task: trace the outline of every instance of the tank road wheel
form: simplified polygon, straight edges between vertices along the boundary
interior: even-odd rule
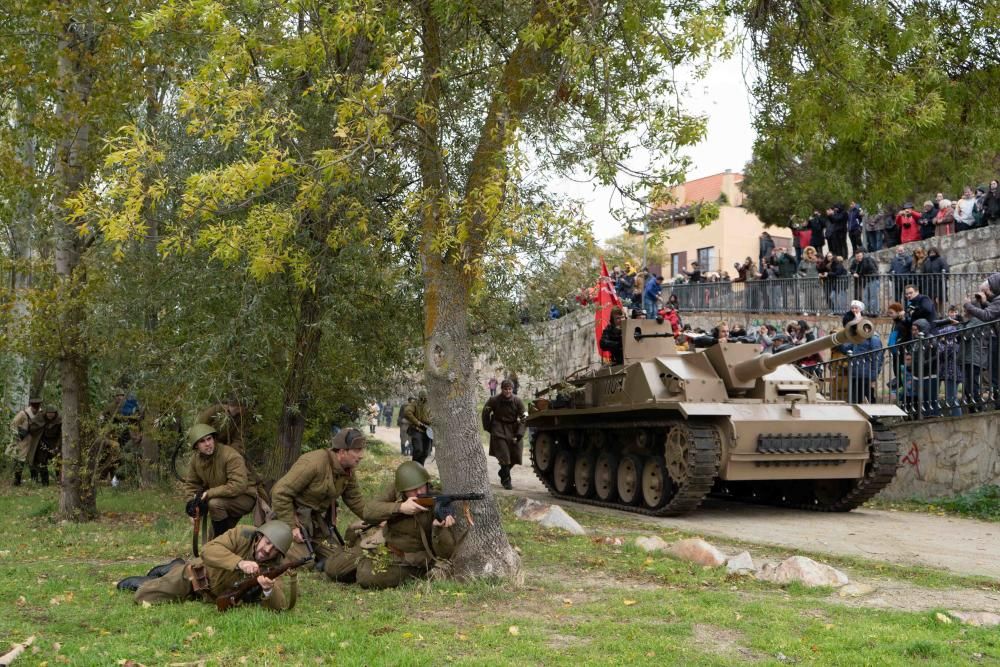
[[[594,491],[598,499],[606,502],[610,502],[614,501],[617,495],[617,479],[618,461],[617,457],[613,452],[605,451],[599,454],[596,460],[594,470]]]
[[[666,435],[663,462],[667,478],[662,486],[663,498],[659,499],[660,506],[653,512],[660,516],[684,513],[696,509],[712,488],[717,476],[721,453],[721,444],[718,429],[710,423],[685,422],[673,425]],[[651,481],[650,489],[655,484]]]
[[[671,487],[671,482],[666,470],[666,465],[663,457],[656,456],[646,459],[642,469],[641,486],[643,504],[650,509],[656,510],[663,506],[672,496],[674,491]]]
[[[573,494],[575,458],[573,451],[568,448],[564,447],[557,450],[555,457],[552,474],[554,487],[559,494]]]
[[[642,479],[642,461],[637,455],[626,455],[619,461],[617,472],[617,483],[619,496],[624,504],[629,505],[638,504],[642,497],[641,483]]]
[[[531,450],[534,462],[539,471],[543,473],[547,473],[551,471],[555,456],[555,442],[552,434],[545,432],[538,432],[532,444]]]
[[[595,492],[595,476],[596,456],[592,453],[584,453],[577,457],[574,468],[574,483],[577,495],[583,498],[589,498],[593,496]]]

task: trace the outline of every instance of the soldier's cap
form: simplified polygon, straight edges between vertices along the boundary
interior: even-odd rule
[[[54,413],[58,412],[56,407],[54,405],[50,404],[45,406],[43,412],[48,413]]]
[[[42,399],[38,397],[30,397],[28,401],[29,405],[32,404],[40,404],[42,403]]]
[[[363,434],[358,430],[354,428],[348,428],[340,430],[333,439],[331,446],[332,450],[355,449],[364,449],[367,444],[367,440]]]

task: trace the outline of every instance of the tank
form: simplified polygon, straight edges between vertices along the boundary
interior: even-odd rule
[[[898,439],[882,420],[906,415],[897,405],[855,405],[822,397],[815,379],[791,365],[795,361],[841,344],[863,342],[875,333],[871,321],[862,320],[814,341],[771,355],[761,354],[755,343],[723,342],[700,351],[678,352],[668,324],[650,320],[626,320],[623,329],[624,363],[565,380],[554,400],[541,399],[528,419],[532,468],[554,497],[658,516],[682,514],[696,509],[708,494],[747,501],[821,511],[849,511],[873,497],[893,479],[898,463]]]

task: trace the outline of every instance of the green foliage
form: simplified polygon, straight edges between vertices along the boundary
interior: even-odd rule
[[[940,509],[961,515],[988,521],[1000,521],[1000,485],[986,484],[972,491],[952,497],[932,500],[919,503],[933,509]]]
[[[824,3],[749,0],[738,6],[750,29],[751,50],[760,74],[753,91],[758,104],[755,121],[758,137],[743,186],[749,207],[768,224],[786,224],[791,215],[807,218],[813,208],[857,198],[871,208],[942,191],[957,194],[964,185],[979,183],[994,171],[1000,132],[994,120],[994,83],[1000,62],[995,17],[1000,8],[994,0],[972,6],[948,2],[909,3],[840,1]]]

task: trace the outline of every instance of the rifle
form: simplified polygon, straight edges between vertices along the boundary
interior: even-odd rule
[[[287,562],[277,566],[260,571],[258,575],[250,577],[235,586],[228,592],[216,598],[217,611],[224,612],[245,602],[249,603],[258,601],[257,593],[261,590],[257,580],[257,576],[263,576],[273,580],[289,570],[297,568],[312,560],[312,555],[299,560]]]
[[[481,493],[451,494],[438,494],[429,493],[417,495],[414,499],[421,506],[427,508],[433,508],[434,518],[439,521],[443,521],[449,516],[455,516],[454,508],[450,505],[456,501],[484,500],[485,495]],[[467,521],[470,525],[474,525],[466,502],[464,509],[464,514]]]

